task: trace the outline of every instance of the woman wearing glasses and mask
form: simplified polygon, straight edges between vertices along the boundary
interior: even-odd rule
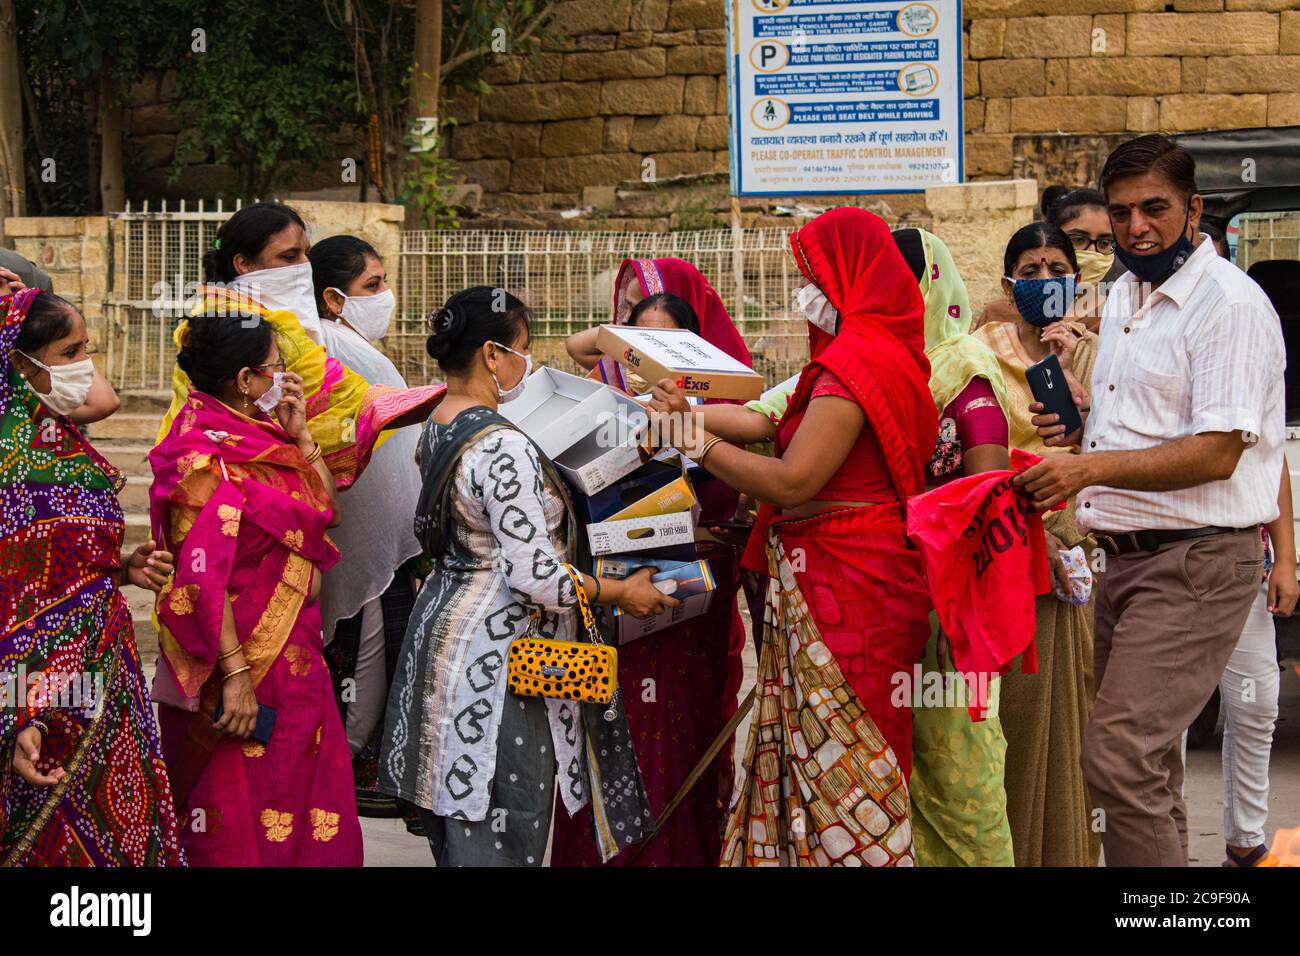
[[[647,568],[622,581],[596,578],[577,570],[577,526],[559,473],[527,437],[497,412],[499,404],[518,396],[531,369],[529,308],[505,291],[480,285],[457,293],[433,317],[427,348],[448,380],[447,394],[427,424],[418,445],[423,484],[415,516],[415,532],[433,566],[416,600],[389,697],[380,762],[380,790],[417,805],[438,866],[540,866],[546,849],[557,780],[562,804],[571,815],[591,801],[601,862],[642,838],[653,822],[620,698],[607,706],[547,697],[517,695],[507,688],[506,659],[511,642],[531,633],[548,640],[580,641],[578,587],[591,603],[614,604],[641,618],[679,603],[653,586]]]
[[[1044,220],[1064,232],[1074,248],[1079,272],[1078,296],[1070,317],[1082,324],[1091,332],[1098,332],[1101,312],[1111,282],[1123,272],[1122,267],[1116,267],[1114,257],[1115,239],[1103,195],[1097,190],[1087,188],[1069,189],[1062,187],[1048,187],[1043,196]]]
[[[150,515],[156,533],[178,556],[176,575],[157,597],[161,653],[153,689],[178,808],[188,823],[183,838],[190,864],[205,866],[361,865],[362,847],[347,746],[323,657],[319,598],[322,573],[339,560],[325,530],[339,521],[336,485],[308,424],[302,379],[286,367],[269,324],[257,316],[201,315],[188,321],[177,361],[193,384],[180,415],[148,458],[154,475]]]

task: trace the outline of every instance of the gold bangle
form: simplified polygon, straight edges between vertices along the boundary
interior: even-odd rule
[[[319,443],[315,443],[315,446],[312,452],[305,457],[308,464],[312,464],[321,457],[323,450]]]
[[[723,442],[723,438],[716,436],[705,443],[703,447],[694,460],[699,464],[703,464],[704,458],[716,443]]]
[[[242,667],[234,670],[224,675],[222,679],[222,684],[237,675],[251,670],[251,665],[246,664]]]
[[[216,661],[220,662],[242,651],[242,645],[237,645],[236,647],[222,654],[218,655]]]

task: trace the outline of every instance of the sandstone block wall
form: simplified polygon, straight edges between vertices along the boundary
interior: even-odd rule
[[[560,0],[555,13],[566,37],[544,45],[533,54],[495,54],[486,74],[491,92],[456,95],[443,107],[456,122],[442,145],[466,188],[457,191],[472,208],[468,225],[528,228],[693,229],[729,226],[725,0]],[[1090,182],[1112,145],[1136,133],[1300,124],[1300,0],[964,0],[964,119],[967,180],[1035,177],[1041,184]],[[127,111],[128,189],[132,199],[233,197],[240,189],[233,170],[202,156],[184,168],[178,181],[167,178],[173,155],[187,135],[170,111],[175,80],[162,72],[145,79],[130,92]],[[819,208],[854,201],[894,221],[925,223],[930,216],[920,193],[850,197],[810,197],[805,205]],[[315,173],[297,172],[274,192],[282,197],[354,198],[340,187],[337,166],[324,163]],[[788,225],[797,201],[747,198],[740,203],[744,225]],[[353,130],[339,130],[339,154],[365,156]]]
[[[1050,134],[1136,134],[1152,131],[1182,131],[1300,124],[1300,2],[1291,0],[969,0],[964,5],[966,21],[966,114],[967,176],[973,178],[1024,172],[1037,156],[1030,147]]]
[[[690,228],[700,222],[725,225],[728,157],[724,14],[726,0],[565,0],[556,13],[568,36],[533,56],[501,56],[490,70],[491,94],[459,97],[448,110],[459,121],[446,148],[467,180],[484,189],[478,213],[517,225],[622,228]],[[1041,184],[1090,182],[1113,144],[1136,133],[1300,124],[1300,0],[964,0],[966,171],[969,180],[1033,175]],[[912,220],[928,215],[916,195],[849,198],[878,208],[890,218]],[[768,224],[775,203],[745,200],[745,224]],[[629,198],[658,195],[657,210]],[[832,197],[814,197],[817,207],[836,204]],[[557,213],[566,209],[584,212],[563,220]],[[685,183],[701,184],[684,199]]]
[[[87,322],[92,343],[101,353],[104,345],[105,319],[104,304],[108,293],[110,257],[108,218],[96,217],[9,217],[4,220],[5,235],[13,242],[13,250],[32,261],[50,276],[54,291],[78,308]]]

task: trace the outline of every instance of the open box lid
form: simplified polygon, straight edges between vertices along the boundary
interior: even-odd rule
[[[527,379],[523,393],[513,401],[499,405],[499,412],[535,442],[546,455],[553,459],[594,432],[618,413],[618,401],[615,392],[603,384],[550,368],[541,368]]]

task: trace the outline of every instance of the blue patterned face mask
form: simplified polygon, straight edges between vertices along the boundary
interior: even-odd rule
[[[1025,321],[1037,327],[1045,327],[1064,318],[1075,298],[1075,275],[1025,279],[1015,279],[1005,275],[1006,280],[1013,284],[1012,294],[1018,312]]]

